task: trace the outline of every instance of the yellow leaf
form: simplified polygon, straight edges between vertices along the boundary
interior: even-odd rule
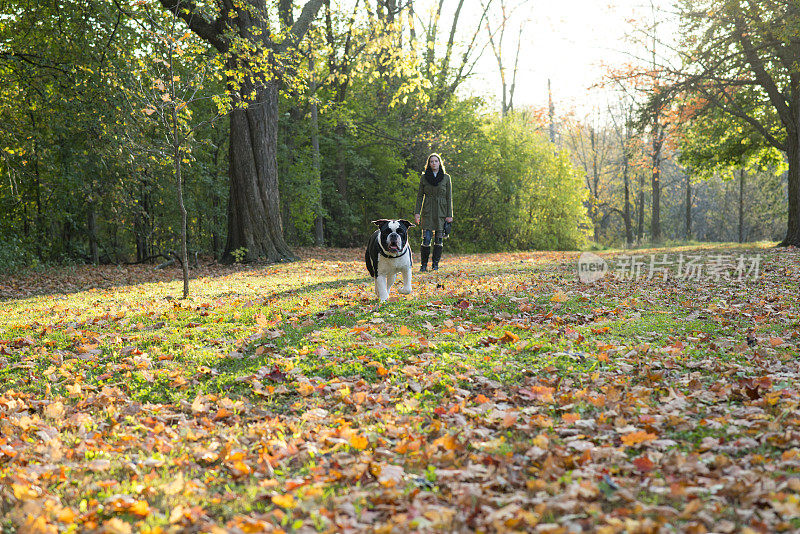
[[[567,296],[566,295],[563,291],[559,289],[558,291],[557,289],[551,298],[552,303],[553,302],[562,303],[566,301],[567,300]]]
[[[278,506],[289,509],[293,508],[297,505],[295,499],[290,493],[285,495],[275,495],[271,497],[272,502]]]
[[[22,484],[12,483],[11,485],[15,498],[19,500],[29,500],[38,497],[38,493],[30,487]]]

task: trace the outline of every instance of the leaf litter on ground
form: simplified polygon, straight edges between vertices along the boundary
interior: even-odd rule
[[[440,272],[415,275],[414,292],[378,306],[357,250],[306,249],[296,264],[205,267],[193,272],[190,299],[180,301],[180,272],[142,267],[77,267],[0,277],[0,480],[0,528],[22,532],[313,532],[491,531],[496,532],[771,532],[800,530],[800,421],[798,377],[800,255],[796,249],[761,248],[762,270],[757,280],[602,280],[587,286],[576,281],[576,253],[516,253],[448,257]]]

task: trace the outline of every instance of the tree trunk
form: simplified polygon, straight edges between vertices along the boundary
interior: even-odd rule
[[[651,180],[652,190],[651,207],[652,211],[651,220],[651,241],[658,244],[661,240],[660,213],[660,195],[661,191],[660,176],[660,156],[662,141],[661,129],[658,122],[657,114],[653,126],[654,130],[653,135],[654,135],[652,148],[653,152],[652,157],[652,175]]]
[[[220,203],[220,199],[217,193],[217,184],[220,176],[219,169],[219,156],[222,143],[221,139],[219,142],[215,141],[214,163],[212,179],[211,197],[212,213],[212,223],[211,244],[214,260],[220,259],[221,243],[220,234],[221,222],[218,215]]]
[[[626,245],[630,248],[633,244],[633,237],[630,204],[629,163],[627,152],[623,156],[624,159],[623,164],[624,199],[624,218],[626,238]]]
[[[745,173],[744,169],[740,169],[739,191],[738,220],[738,242],[743,244],[744,240],[744,193],[745,177]]]
[[[99,265],[99,252],[97,238],[97,234],[95,210],[95,203],[91,196],[88,201],[88,221],[87,219],[90,255],[91,262],[95,265]]]
[[[556,108],[553,104],[553,94],[550,88],[550,77],[547,80],[547,112],[550,119],[550,142],[556,145]]]
[[[183,281],[183,298],[187,299],[189,292],[188,259],[187,232],[187,212],[185,206],[183,194],[183,186],[181,168],[181,164],[180,145],[178,141],[177,120],[177,114],[175,106],[172,107],[173,130],[173,151],[174,169],[177,183],[178,203],[181,216],[181,257]]]
[[[691,176],[687,172],[686,179],[686,185],[685,208],[685,239],[690,241],[692,236],[691,219],[692,192],[691,185]]]
[[[185,21],[191,30],[228,57],[225,70],[232,73],[228,79],[228,89],[237,107],[230,114],[230,192],[228,208],[228,236],[222,261],[229,263],[234,259],[233,251],[245,249],[245,260],[263,258],[271,262],[297,259],[286,244],[282,233],[277,166],[277,130],[279,66],[271,54],[281,54],[302,39],[324,0],[307,0],[296,21],[291,15],[292,1],[282,1],[279,6],[284,34],[280,43],[270,40],[267,5],[261,0],[251,0],[244,2],[219,2],[220,18],[210,21],[194,3],[177,0],[159,0],[163,7]],[[268,50],[271,72],[265,72],[263,67],[248,61],[247,56],[255,50]],[[236,79],[241,75],[245,76],[245,80]]]
[[[315,201],[314,212],[315,210],[315,219],[314,240],[315,246],[321,247],[324,246],[324,225],[322,203],[321,161],[319,141],[319,132],[318,109],[316,102],[313,97],[316,95],[317,85],[314,70],[314,60],[312,51],[309,49],[309,69],[311,73],[310,90],[312,97],[310,108],[311,114],[311,134],[312,156],[314,176],[318,197]]]
[[[322,194],[321,169],[319,139],[318,122],[318,112],[316,104],[312,102],[311,107],[312,133],[311,136],[314,173],[318,188],[319,197],[315,202],[315,227],[314,238],[315,246],[321,247],[324,246],[324,223],[322,205]]]
[[[286,244],[283,236],[278,184],[277,161],[278,86],[276,80],[270,80],[257,90],[255,100],[245,109],[236,109],[230,113],[230,190],[228,216],[228,237],[222,261],[228,264],[234,260],[233,251],[246,248],[245,260],[263,258],[270,262],[289,261],[297,259]]]
[[[146,173],[140,184],[139,211],[135,214],[134,223],[134,230],[136,245],[136,258],[137,262],[141,262],[151,255],[149,250],[148,241],[149,231],[147,222],[149,218],[149,196],[147,192],[148,185]]]
[[[644,173],[639,173],[639,191],[638,195],[637,222],[637,243],[641,243],[643,238],[644,216]]]
[[[787,149],[786,153],[789,165],[788,174],[788,202],[787,231],[786,236],[779,246],[793,246],[800,247],[800,127],[793,130],[789,128],[786,143]],[[797,122],[800,123],[800,117]]]

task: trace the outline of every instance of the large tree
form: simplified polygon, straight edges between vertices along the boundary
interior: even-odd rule
[[[266,0],[216,0],[209,9],[190,0],[159,0],[162,6],[185,21],[191,30],[215,48],[225,60],[224,70],[233,109],[230,114],[230,143],[229,164],[230,192],[228,214],[228,236],[222,261],[230,261],[235,251],[246,249],[245,259],[264,258],[269,261],[293,260],[294,255],[286,244],[283,235],[278,188],[277,155],[278,98],[283,57],[297,47],[324,0],[307,0],[299,16],[294,21],[292,0],[279,0],[277,4],[277,23]]]
[[[788,198],[787,233],[781,245],[800,245],[800,0],[685,0],[681,10],[685,39],[681,45],[686,67],[682,73],[683,80],[675,88],[682,91],[688,87],[697,92],[712,105],[730,115],[785,154],[788,164]],[[753,105],[752,96],[758,97],[758,105]]]

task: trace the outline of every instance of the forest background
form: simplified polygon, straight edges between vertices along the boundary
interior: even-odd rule
[[[377,217],[411,217],[420,175],[428,153],[439,152],[454,183],[455,228],[447,249],[465,252],[622,246],[679,241],[781,241],[797,245],[798,116],[798,26],[798,1],[775,1],[692,1],[631,21],[628,65],[611,67],[598,83],[607,101],[588,110],[556,110],[554,105],[515,107],[515,96],[530,89],[516,84],[521,61],[520,49],[534,23],[517,15],[528,2],[488,0],[469,6],[477,16],[463,16],[464,1],[337,0],[212,2],[95,0],[30,3],[3,1],[0,22],[0,270],[69,262],[135,263],[180,257],[205,257],[222,261],[291,260],[295,246],[362,247]],[[465,90],[478,62],[488,57],[496,66],[495,98]],[[681,39],[661,34],[666,16],[681,25]]]

